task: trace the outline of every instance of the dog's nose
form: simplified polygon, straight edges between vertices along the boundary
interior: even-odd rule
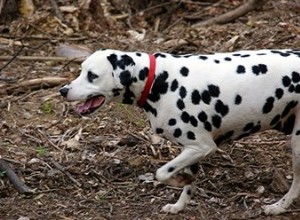
[[[67,96],[69,89],[70,88],[64,87],[63,87],[59,90],[62,96],[65,97]]]

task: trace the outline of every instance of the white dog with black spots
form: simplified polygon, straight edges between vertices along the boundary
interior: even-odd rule
[[[287,194],[274,204],[265,206],[263,211],[267,214],[275,214],[284,213],[292,203],[299,196],[300,186],[300,112],[299,108],[300,92],[300,51],[288,50],[272,50],[242,51],[230,53],[218,53],[207,55],[175,55],[164,53],[156,53],[152,55],[140,52],[124,52],[116,50],[99,50],[86,59],[82,64],[81,74],[73,81],[60,89],[60,93],[70,101],[75,100],[86,101],[76,109],[81,114],[87,114],[95,111],[105,104],[111,101],[137,105],[144,109],[150,121],[152,129],[157,133],[183,146],[182,152],[175,158],[157,170],[156,177],[158,181],[178,187],[184,187],[179,199],[175,204],[168,204],[163,207],[164,212],[177,213],[183,210],[191,198],[193,177],[197,173],[198,167],[197,163],[206,156],[216,151],[218,145],[236,139],[244,137],[256,132],[268,129],[275,129],[291,135],[291,144],[293,156],[293,182]]]

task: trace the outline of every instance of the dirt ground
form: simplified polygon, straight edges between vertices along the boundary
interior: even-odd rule
[[[0,23],[0,154],[30,188],[34,189],[35,193],[30,195],[23,195],[17,192],[7,178],[4,172],[0,173],[0,219],[177,219],[203,220],[210,219],[273,219],[277,220],[300,219],[300,202],[293,205],[290,212],[282,215],[268,217],[263,214],[261,207],[276,201],[286,192],[292,181],[291,156],[288,137],[274,131],[267,131],[221,146],[223,153],[219,152],[202,161],[196,183],[197,189],[192,201],[185,211],[176,215],[165,214],[160,211],[163,205],[175,202],[180,194],[180,189],[163,185],[152,179],[156,169],[180,153],[180,147],[166,140],[161,140],[152,134],[147,119],[140,108],[112,103],[92,116],[79,116],[74,110],[77,103],[67,103],[57,92],[61,85],[53,86],[46,85],[31,89],[18,89],[21,82],[42,77],[67,77],[71,79],[78,75],[80,66],[78,62],[57,61],[51,60],[37,61],[34,57],[56,57],[56,49],[61,45],[76,45],[95,50],[99,48],[112,48],[121,50],[154,52],[161,51],[179,54],[190,53],[207,53],[264,48],[300,48],[300,0],[268,1],[265,5],[229,23],[205,27],[193,28],[192,25],[202,20],[225,13],[245,2],[240,0],[190,1],[131,1],[102,1],[100,14],[94,7],[83,10],[77,1],[56,1],[59,6],[74,6],[75,10],[68,9],[54,10],[51,1],[34,1],[36,9],[29,19],[7,15]],[[17,58],[24,55],[33,58],[25,61]],[[15,56],[13,60],[2,57]],[[134,33],[139,34],[138,39]]]

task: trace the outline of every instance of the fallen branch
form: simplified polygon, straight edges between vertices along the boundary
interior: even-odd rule
[[[191,26],[194,28],[203,27],[201,26],[206,26],[214,24],[224,24],[232,21],[244,15],[253,10],[259,6],[260,6],[266,2],[266,0],[249,0],[244,4],[233,10],[219,16],[209,19],[208,20],[199,22]]]
[[[6,162],[5,160],[0,157],[0,171],[5,173],[5,174],[16,189],[21,193],[26,194],[31,194],[35,191],[30,188],[24,183],[20,180],[20,179],[15,173],[12,169]]]
[[[44,77],[42,78],[32,79],[23,81],[13,85],[7,84],[3,85],[2,88],[0,86],[0,95],[3,94],[7,94],[9,95],[14,94],[18,94],[33,90],[38,89],[53,87],[66,83],[70,81],[70,79],[65,77]]]
[[[0,61],[8,61],[12,59],[16,59],[22,61],[47,61],[64,62],[76,62],[80,63],[84,61],[87,58],[85,57],[72,58],[62,57],[54,57],[48,56],[50,57],[31,56],[18,56],[14,58],[13,56],[0,56]]]

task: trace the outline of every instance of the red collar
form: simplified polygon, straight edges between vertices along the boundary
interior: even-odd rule
[[[149,68],[148,76],[144,89],[141,94],[141,96],[137,103],[139,107],[143,107],[146,101],[153,83],[155,76],[156,63],[156,59],[154,55],[153,54],[149,54],[150,63]]]

